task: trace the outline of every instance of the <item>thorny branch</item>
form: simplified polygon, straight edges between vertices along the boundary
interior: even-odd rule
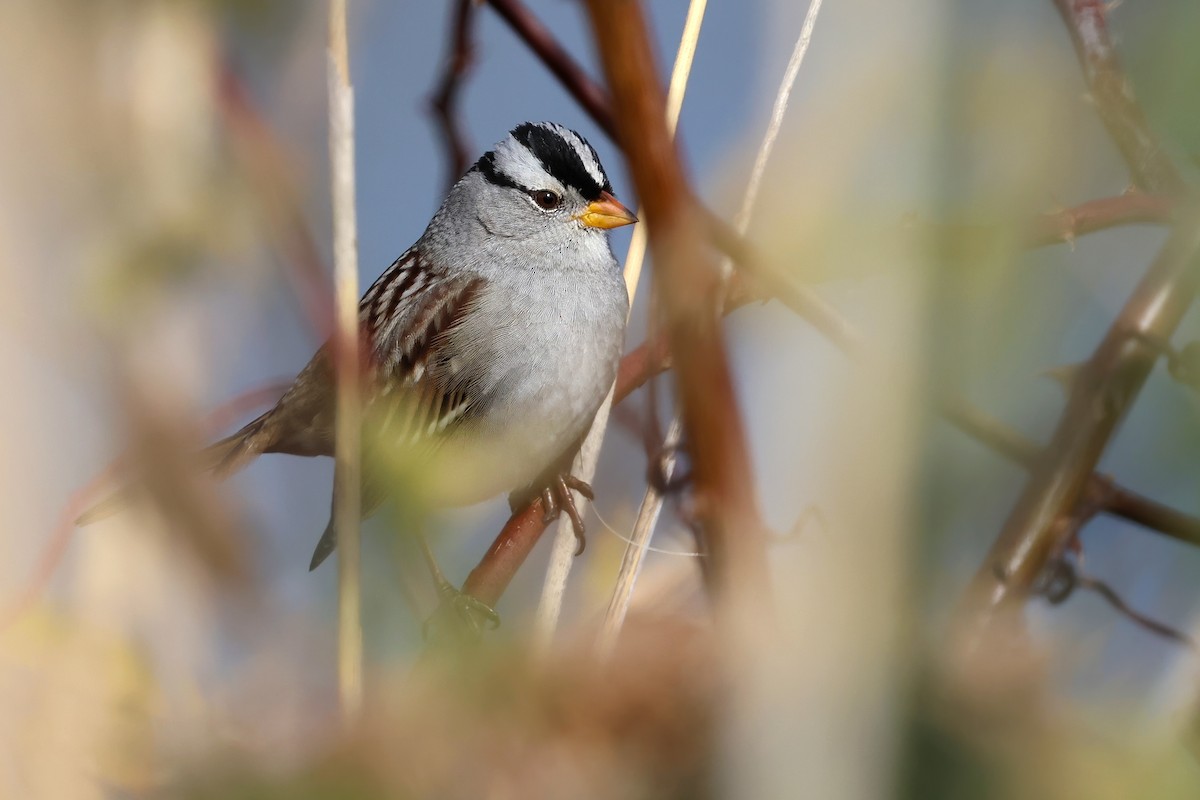
[[[1090,93],[1100,117],[1123,156],[1138,186],[1145,189],[1177,195],[1183,192],[1185,186],[1178,170],[1164,152],[1157,138],[1147,125],[1145,117],[1133,94],[1132,85],[1122,68],[1107,29],[1106,12],[1107,0],[1053,0],[1068,29]]]
[[[1119,485],[1111,477],[1093,472],[1086,489],[1083,505],[1127,520],[1147,529],[1191,545],[1200,546],[1200,518],[1186,514]],[[960,401],[949,401],[942,405],[941,414],[952,425],[1001,455],[1027,468],[1033,468],[1042,453],[1042,447],[999,422]]]
[[[1170,223],[1174,220],[1175,204],[1170,197],[1133,190],[1117,196],[1093,200],[1071,208],[1040,215],[1033,220],[1024,240],[1029,247],[1036,247],[1063,242],[1070,243],[1082,235],[1122,225],[1142,223]]]
[[[1195,295],[1200,274],[1200,213],[1194,207],[1181,212],[1168,241],[1070,387],[1069,398],[1050,443],[1037,460],[1031,478],[969,588],[964,608],[966,619],[977,622],[974,634],[986,633],[989,620],[1001,609],[1016,606],[1028,595],[1050,562],[1061,555],[1071,536],[1070,520],[1085,499],[1092,475],[1111,438],[1129,410],[1160,354],[1146,340],[1169,340]],[[1179,174],[1147,127],[1107,35],[1103,4],[1097,0],[1054,0],[1069,29],[1099,113],[1139,183],[1149,189],[1177,194],[1183,186]]]
[[[1133,222],[1161,222],[1167,219],[1169,204],[1161,197],[1135,192],[1036,217],[1030,222],[1031,233],[1027,240],[1032,246],[1072,240],[1081,235]],[[517,512],[503,528],[492,547],[468,578],[464,590],[491,604],[498,599],[543,532],[540,505]],[[1200,523],[1188,515],[1116,486],[1108,500],[1108,512],[1180,540],[1200,545]],[[666,335],[660,333],[632,349],[621,361],[614,393],[614,407],[653,377],[673,367]],[[979,436],[981,427],[956,419],[948,412],[954,422],[1006,456],[1029,467],[1041,449],[993,422],[990,426],[994,436]],[[723,311],[729,313],[748,304],[772,299],[760,286],[752,288],[739,272],[732,274]],[[788,281],[780,276],[772,285],[786,304],[795,309],[795,304],[786,302],[802,287],[787,291]],[[852,347],[857,337],[847,328],[843,340]],[[1095,474],[1095,481],[1108,480]]]

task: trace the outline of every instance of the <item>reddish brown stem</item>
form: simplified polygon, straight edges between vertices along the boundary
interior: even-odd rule
[[[480,563],[469,575],[463,586],[464,592],[490,605],[495,605],[546,529],[542,502],[539,497],[524,509],[514,514],[508,521]]]
[[[1074,241],[1078,236],[1122,225],[1141,223],[1169,223],[1174,220],[1175,201],[1167,196],[1131,191],[1122,195],[1094,200],[1062,211],[1043,214],[1034,218],[1027,235],[1026,244],[1031,247]]]
[[[735,597],[758,604],[765,599],[767,580],[764,531],[757,514],[749,456],[715,302],[722,292],[720,273],[705,243],[701,214],[685,178],[662,112],[665,102],[641,4],[635,0],[589,0],[587,7],[612,96],[618,131],[646,216],[661,316],[675,362],[675,372],[704,542],[706,578],[719,604]]]
[[[617,140],[617,129],[608,92],[588,75],[582,67],[562,46],[553,35],[520,0],[488,0],[489,4],[505,21],[593,119],[612,139]]]
[[[439,124],[446,153],[447,175],[447,186],[451,185],[461,177],[468,165],[471,151],[468,145],[458,110],[458,100],[462,83],[474,62],[473,24],[476,0],[459,0],[455,6],[443,72],[437,88],[430,97],[430,106]]]

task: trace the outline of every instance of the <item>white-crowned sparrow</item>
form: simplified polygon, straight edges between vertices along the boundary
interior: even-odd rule
[[[637,220],[616,198],[595,151],[580,134],[554,123],[523,123],[478,160],[453,187],[421,237],[376,280],[359,303],[359,325],[368,359],[365,371],[362,505],[364,516],[373,513],[391,493],[397,459],[405,464],[404,476],[420,476],[422,499],[434,506],[468,504],[510,490],[515,505],[542,493],[549,516],[567,509],[581,537],[583,532],[569,489],[591,494],[586,485],[569,476],[570,463],[617,372],[628,308],[627,291],[605,231]],[[320,349],[272,409],[208,450],[209,461],[218,475],[229,475],[260,454],[276,452],[307,456],[333,455],[335,390],[329,345]],[[328,557],[336,542],[332,517],[313,555],[311,569]],[[105,502],[79,519],[84,524],[108,513]]]

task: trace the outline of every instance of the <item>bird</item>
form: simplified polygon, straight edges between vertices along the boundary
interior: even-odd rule
[[[596,150],[577,132],[554,122],[520,123],[481,157],[453,185],[421,236],[370,285],[357,306],[360,343],[366,356],[363,379],[362,514],[367,518],[397,493],[396,479],[419,479],[422,499],[432,507],[466,506],[508,491],[514,511],[541,496],[547,522],[567,512],[582,549],[584,530],[571,491],[593,498],[590,487],[569,472],[592,420],[616,377],[630,302],[621,269],[610,247],[609,231],[638,220],[616,197]],[[229,477],[264,453],[332,457],[335,445],[336,386],[331,342],[326,342],[303,368],[274,407],[203,452],[202,463],[219,478]],[[315,570],[336,548],[337,535],[332,511],[308,567]],[[82,514],[76,523],[85,525],[107,516],[124,505],[119,491]]]

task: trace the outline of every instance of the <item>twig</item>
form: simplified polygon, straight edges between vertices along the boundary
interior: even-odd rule
[[[1182,213],[1166,244],[1070,387],[1069,399],[1051,441],[1038,460],[1030,480],[968,590],[964,604],[965,620],[975,620],[974,636],[985,635],[997,612],[1022,602],[1050,561],[1065,549],[1070,525],[1063,525],[1083,499],[1091,477],[1109,441],[1133,403],[1160,353],[1145,340],[1169,340],[1195,296],[1200,275],[1200,212],[1192,206]],[[1139,184],[1150,190],[1177,194],[1184,188],[1179,174],[1147,127],[1108,37],[1102,3],[1097,0],[1054,0],[1068,28],[1101,117]]]
[[[1168,157],[1147,124],[1143,113],[1133,96],[1132,85],[1123,71],[1108,33],[1105,15],[1105,0],[1053,0],[1067,27],[1099,115],[1125,160],[1138,186],[1150,190],[1176,195],[1182,192],[1185,186],[1178,170]]]
[[[589,0],[587,7],[616,110],[621,141],[650,224],[649,244],[654,260],[662,314],[674,358],[685,433],[693,463],[703,538],[705,577],[720,616],[744,621],[749,613],[768,616],[768,591],[764,532],[756,508],[750,460],[719,321],[720,274],[705,248],[701,215],[688,187],[662,113],[665,103],[662,88],[649,78],[657,73],[642,8],[636,0]]]
[[[1043,214],[1035,217],[1026,236],[1026,246],[1035,247],[1065,242],[1070,243],[1080,236],[1121,225],[1141,223],[1170,223],[1174,220],[1175,202],[1170,197],[1137,191],[1130,191],[1121,195],[1089,201],[1078,206],[1060,211]]]
[[[330,155],[333,209],[334,269],[336,324],[334,340],[336,389],[335,476],[333,514],[338,537],[338,684],[343,717],[348,724],[357,720],[361,712],[363,663],[361,613],[360,523],[361,515],[360,481],[361,413],[358,336],[358,279],[354,160],[354,96],[350,80],[346,20],[346,0],[331,0],[328,79]]]
[[[1105,513],[1125,519],[1149,530],[1194,546],[1200,546],[1200,519],[1153,500],[1118,484],[1110,477],[1094,472],[1085,491],[1086,505],[1093,505]],[[1027,468],[1033,468],[1042,453],[1041,447],[992,417],[961,401],[949,401],[941,406],[942,416],[952,425],[1001,455]]]
[[[576,551],[576,538],[570,521],[564,517],[559,522],[535,623],[535,646],[544,652],[548,649],[560,615],[567,582]],[[666,106],[666,121],[669,135],[674,137],[708,0],[690,0],[671,77]],[[595,418],[580,452],[578,474],[584,480],[590,482],[594,476],[612,402],[611,390]],[[645,225],[639,225],[634,232],[625,261],[624,272],[631,310],[639,281],[647,237]]]
[[[598,651],[605,658],[612,650],[630,604],[640,567],[661,511],[663,494],[651,484],[645,491],[633,533],[626,547],[614,590],[598,641]],[[822,0],[811,0],[796,44],[776,94],[768,126],[759,147],[735,223],[739,237],[744,236],[748,228],[764,174],[787,109],[792,89],[810,41]],[[670,425],[662,446],[669,449],[677,446],[681,432],[681,421],[677,413]],[[667,456],[662,465],[664,484],[670,481],[675,461],[674,456]],[[726,264],[722,274],[728,279],[730,266]],[[651,414],[656,405],[651,402]]]
[[[1069,399],[1049,446],[1041,453],[1029,482],[970,587],[965,610],[985,620],[999,608],[1018,602],[1026,595],[1048,563],[1066,545],[1058,521],[1071,513],[1082,498],[1091,476],[1113,433],[1125,416],[1149,374],[1159,354],[1138,337],[1170,337],[1195,296],[1200,269],[1200,214],[1191,209],[1183,218],[1098,347],[1072,383]],[[1005,580],[995,579],[998,571]]]
[[[1078,589],[1095,592],[1120,614],[1142,628],[1156,635],[1179,643],[1193,650],[1197,649],[1196,643],[1190,636],[1171,626],[1135,610],[1108,583],[1081,572],[1076,566],[1065,560],[1060,560],[1055,563],[1044,588],[1044,593],[1052,604],[1062,604]]]
[[[439,124],[446,153],[447,175],[447,187],[459,179],[466,169],[470,158],[470,151],[463,131],[457,103],[462,82],[474,61],[473,24],[477,0],[458,0],[453,12],[453,22],[447,46],[448,53],[442,75],[437,88],[430,98],[430,106]]]
[[[821,0],[810,0],[808,9],[802,23],[801,30],[786,68],[775,98],[768,126],[760,143],[743,198],[742,205],[735,219],[735,225],[739,234],[744,237],[756,204],[762,180],[790,101],[791,92],[810,43],[815,23],[821,7]]]
[[[520,0],[488,0],[489,5],[496,11],[602,129],[615,141],[619,141],[610,98],[607,91],[589,76],[553,35]]]
[[[599,657],[606,661],[611,655],[631,604],[637,580],[663,505],[663,494],[653,486],[648,486],[642,500],[630,538],[625,548],[612,595],[596,644]],[[677,415],[670,424],[663,443],[667,455],[662,459],[661,468],[664,482],[668,482],[672,476],[676,461],[673,449],[678,443],[681,432],[681,421]]]

